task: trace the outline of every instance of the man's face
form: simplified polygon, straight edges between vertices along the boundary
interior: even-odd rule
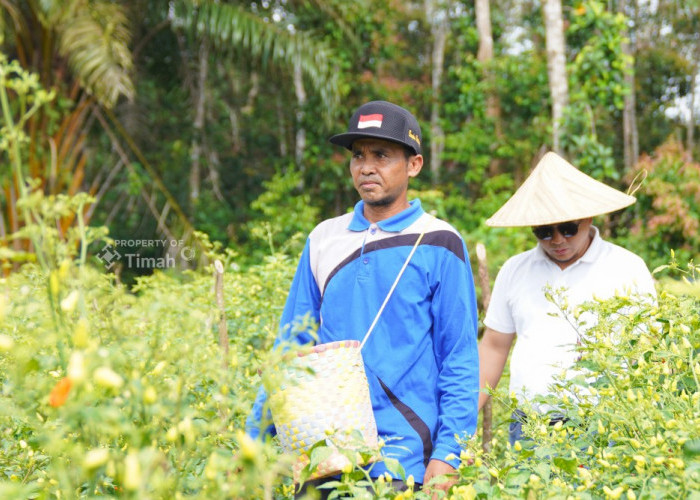
[[[547,239],[537,238],[545,254],[553,261],[558,264],[561,269],[564,269],[584,255],[590,244],[591,240],[590,229],[592,222],[592,218],[588,218],[577,221],[569,221],[569,223],[561,223],[552,225],[551,238]],[[567,225],[571,223],[578,223],[578,229],[576,234],[567,237],[558,229],[562,224]],[[541,226],[548,228],[551,226]]]
[[[405,204],[409,178],[417,175],[422,166],[422,155],[413,155],[407,158],[404,147],[394,142],[379,139],[363,138],[355,141],[352,145],[352,158],[350,164],[350,170],[355,187],[365,204],[374,207],[391,207]]]

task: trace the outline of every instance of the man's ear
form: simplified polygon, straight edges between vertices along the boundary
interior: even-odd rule
[[[419,154],[410,157],[408,167],[408,177],[416,177],[420,172],[422,168],[423,164],[423,156]]]

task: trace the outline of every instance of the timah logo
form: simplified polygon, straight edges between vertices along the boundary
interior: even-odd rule
[[[108,244],[97,254],[97,258],[105,264],[106,269],[110,270],[114,265],[122,256],[112,245]]]

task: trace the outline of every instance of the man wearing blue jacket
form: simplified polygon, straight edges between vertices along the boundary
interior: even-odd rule
[[[350,174],[361,199],[352,212],[323,222],[310,233],[300,260],[282,316],[279,342],[290,337],[291,326],[309,313],[318,323],[318,343],[346,340],[362,340],[419,236],[423,236],[362,352],[379,437],[397,446],[390,451],[417,484],[427,484],[433,477],[453,473],[461,450],[455,438],[469,436],[476,430],[479,377],[477,342],[477,311],[472,274],[464,241],[454,228],[424,211],[419,200],[407,200],[409,179],[418,175],[423,165],[420,128],[414,116],[403,108],[385,101],[373,101],[360,106],[350,120],[348,132],[331,137],[330,142],[351,150]],[[260,434],[260,421],[266,395],[261,391],[247,424],[247,432],[254,437]],[[376,478],[387,470],[378,462],[370,472]],[[294,340],[302,343],[314,341],[308,333],[299,334]]]

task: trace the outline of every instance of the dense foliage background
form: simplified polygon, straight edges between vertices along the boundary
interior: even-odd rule
[[[344,129],[352,110],[369,99],[390,99],[412,110],[422,123],[426,166],[410,194],[462,232],[472,255],[477,242],[485,245],[491,278],[505,258],[533,244],[527,230],[486,228],[483,223],[514,191],[544,151],[556,149],[585,172],[637,197],[634,207],[596,220],[604,235],[641,255],[659,279],[659,304],[652,306],[624,296],[591,306],[603,320],[583,349],[585,366],[595,375],[593,401],[565,384],[553,402],[570,416],[570,425],[552,430],[532,416],[530,430],[540,441],[538,448],[505,445],[510,399],[502,390],[495,395],[493,439],[466,441],[455,498],[495,497],[550,498],[694,498],[700,488],[700,416],[697,257],[700,246],[700,169],[697,130],[700,3],[691,1],[489,1],[267,0],[258,2],[191,0],[1,0],[0,5],[0,253],[0,417],[4,436],[0,456],[0,496],[8,498],[65,498],[103,496],[142,498],[282,498],[290,495],[289,462],[272,444],[249,441],[240,431],[264,367],[296,261],[307,232],[322,219],[343,213],[357,201],[347,171],[348,153],[330,146],[326,138]],[[345,473],[341,487],[354,492],[363,479],[358,469]],[[401,497],[381,481],[373,485],[375,497]],[[614,345],[605,331],[621,333]]]
[[[191,243],[195,229],[240,252],[239,265],[253,264],[274,250],[296,255],[307,233],[320,219],[345,212],[358,199],[347,176],[347,154],[327,142],[328,137],[343,130],[353,109],[369,99],[395,100],[413,111],[422,123],[426,167],[413,187],[471,241],[485,240],[495,270],[504,257],[526,244],[522,235],[485,230],[483,222],[513,192],[544,151],[555,148],[588,174],[624,190],[632,189],[644,202],[603,222],[607,232],[644,256],[652,267],[665,263],[672,248],[690,255],[697,246],[691,221],[698,219],[697,140],[698,2],[506,0],[490,6],[488,1],[425,0],[421,2],[308,0],[225,1],[83,0],[3,1],[0,47],[7,57],[34,73],[44,89],[55,91],[55,98],[22,123],[31,142],[23,153],[27,170],[47,194],[89,192],[96,199],[84,210],[87,224],[109,227],[113,239],[161,239]],[[24,224],[17,213],[17,176],[3,168],[0,236],[6,239]],[[556,25],[545,12],[550,4],[560,4],[562,73],[550,75],[548,68],[557,62],[546,45]],[[152,272],[119,262],[114,270],[130,283],[136,275]],[[671,212],[662,229],[645,225],[661,211]],[[161,257],[163,248],[142,249],[145,256]],[[660,186],[651,169],[658,170],[667,185]],[[552,93],[555,82],[567,92]],[[14,249],[27,247],[20,241],[13,241]],[[63,231],[74,221],[64,220]]]

